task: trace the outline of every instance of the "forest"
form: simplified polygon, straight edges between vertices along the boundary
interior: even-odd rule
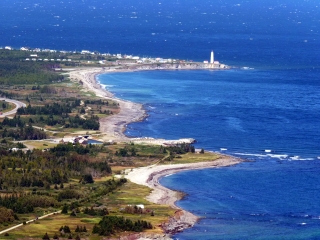
[[[39,207],[56,207],[61,205],[60,202],[67,199],[79,199],[86,196],[83,193],[71,188],[64,188],[65,184],[70,182],[70,178],[78,178],[80,183],[85,184],[93,183],[92,173],[96,176],[108,175],[112,173],[111,168],[106,161],[92,161],[92,154],[106,150],[104,146],[100,146],[90,145],[86,146],[67,144],[62,144],[48,151],[35,150],[26,152],[20,151],[2,151],[0,158],[0,191],[11,192],[11,194],[0,196],[0,208],[5,212],[4,208],[10,209],[15,213],[26,213],[33,212],[34,208]],[[120,179],[119,181],[111,180],[106,182],[95,194],[105,194],[116,189],[117,187],[125,182]],[[55,193],[51,193],[45,190],[49,190],[53,187],[60,190]]]
[[[58,74],[54,72],[52,65],[43,63],[25,62],[18,62],[4,61],[0,59],[0,85],[4,85],[27,84],[35,84],[33,83],[42,84],[51,83],[61,81],[64,79],[63,75]]]

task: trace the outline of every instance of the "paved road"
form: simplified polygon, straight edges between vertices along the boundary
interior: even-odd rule
[[[9,115],[15,114],[16,113],[18,108],[25,107],[27,107],[25,106],[27,105],[22,102],[15,100],[4,98],[0,98],[0,101],[6,100],[4,101],[9,102],[14,104],[17,106],[14,109],[7,112],[2,113],[0,116],[0,118],[3,118]]]
[[[52,215],[61,213],[61,210],[58,211],[44,215],[35,219],[34,219],[27,221],[26,220],[26,224],[28,224],[40,219],[43,219]],[[23,226],[22,222],[21,224],[19,224],[9,228],[2,231],[0,231],[0,235],[4,233],[8,232],[17,228]]]

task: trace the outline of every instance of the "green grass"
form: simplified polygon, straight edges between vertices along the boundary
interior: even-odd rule
[[[31,141],[23,141],[23,145],[24,144],[29,148],[34,148],[41,149],[52,148],[56,146],[58,144],[54,143],[53,143],[49,141],[35,141],[29,140]]]
[[[160,233],[163,231],[158,226],[163,222],[167,221],[168,217],[173,215],[175,210],[168,206],[154,204],[149,202],[144,198],[150,193],[150,189],[148,187],[142,186],[129,182],[125,183],[119,190],[109,194],[108,195],[96,200],[107,206],[111,215],[123,216],[134,221],[139,220],[144,220],[149,222],[157,228],[147,231],[149,232]],[[82,226],[86,226],[89,235],[92,231],[93,226],[101,221],[101,217],[92,217],[81,213],[76,217],[70,217],[69,215],[59,214],[51,216],[46,219],[39,220],[35,223],[28,224],[10,232],[10,236],[4,239],[15,239],[27,237],[36,238],[42,238],[47,231],[51,239],[56,232],[57,234],[60,227],[65,225],[69,226],[73,233],[77,225]],[[146,209],[153,211],[156,215],[152,216],[149,214],[126,214],[121,212],[120,210],[128,205],[135,205],[137,204],[144,204]],[[90,239],[101,239],[101,237],[93,236],[86,236]]]
[[[4,239],[15,239],[28,237],[37,238],[42,238],[45,233],[47,232],[51,239],[56,232],[60,236],[59,231],[60,227],[66,225],[70,227],[72,233],[74,233],[77,225],[82,226],[86,226],[89,235],[92,231],[93,225],[99,221],[99,218],[92,218],[92,221],[82,222],[82,218],[72,217],[62,214],[58,214],[50,217],[51,220],[46,219],[38,220],[34,223],[30,223],[10,232],[9,233],[9,237]]]
[[[178,154],[179,158],[175,158],[171,161],[164,161],[161,163],[166,164],[184,164],[191,163],[206,162],[213,161],[218,159],[222,156],[217,154],[209,152],[205,152],[204,154],[196,153],[190,153],[179,155]]]

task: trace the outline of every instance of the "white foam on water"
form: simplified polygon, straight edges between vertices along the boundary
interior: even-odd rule
[[[102,87],[106,89],[109,88],[113,87],[116,85],[112,85],[102,84],[100,80],[98,80],[97,83],[102,86]]]
[[[280,160],[297,161],[307,161],[320,160],[320,157],[314,158],[302,158],[299,156],[290,156],[287,154],[261,154],[245,153],[241,153],[237,152],[232,154],[243,156],[255,157],[264,158],[275,158]],[[223,148],[220,148],[221,152]]]
[[[267,156],[273,158],[284,159],[288,158],[288,155],[284,154],[267,154]]]
[[[234,153],[234,154],[243,156],[247,156],[262,157],[267,157],[269,156],[261,154],[257,154],[243,153]]]
[[[312,161],[316,159],[312,158],[299,158],[297,159],[293,159],[291,160],[298,161]]]
[[[307,223],[300,223],[298,224],[302,226],[307,225]]]

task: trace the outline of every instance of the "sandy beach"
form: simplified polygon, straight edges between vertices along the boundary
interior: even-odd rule
[[[207,168],[225,167],[234,165],[239,163],[243,160],[229,156],[222,156],[218,159],[213,161],[187,164],[156,165],[148,166],[134,169],[126,174],[126,178],[135,183],[147,186],[154,190],[152,192],[146,199],[153,203],[169,205],[177,210],[175,216],[171,217],[168,222],[163,224],[162,226],[166,233],[171,234],[181,231],[186,228],[192,227],[199,219],[199,216],[196,216],[191,213],[179,208],[174,203],[179,200],[183,197],[183,194],[169,189],[164,187],[159,183],[159,179],[165,176],[176,173],[182,171]]]
[[[125,177],[131,181],[138,184],[150,187],[153,191],[146,199],[152,203],[168,205],[176,209],[175,215],[170,218],[167,222],[162,224],[163,231],[170,235],[193,226],[199,220],[199,216],[196,216],[191,213],[177,207],[174,203],[183,197],[183,194],[166,188],[159,184],[159,179],[167,175],[187,170],[230,166],[241,162],[241,159],[235,158],[231,156],[226,156],[222,155],[219,159],[212,161],[187,164],[155,165],[132,169],[126,172]],[[100,120],[100,130],[104,135],[104,140],[127,141],[131,141],[132,139],[127,138],[123,133],[128,123],[144,120],[146,113],[141,104],[131,102],[116,98],[99,84],[96,79],[97,75],[119,71],[123,72],[128,70],[112,70],[101,68],[89,68],[73,70],[69,72],[71,80],[81,83],[85,90],[94,92],[98,96],[105,99],[109,99],[118,102],[120,109],[119,113]],[[146,139],[146,143],[153,144],[160,144],[169,140],[159,139]],[[144,142],[140,139],[139,143]]]
[[[84,68],[75,70],[69,72],[70,78],[73,81],[81,83],[85,90],[94,92],[97,96],[105,99],[109,99],[115,101],[119,104],[120,112],[117,114],[100,119],[100,130],[104,135],[103,140],[128,141],[129,139],[123,133],[125,129],[127,124],[143,120],[146,116],[146,113],[143,108],[142,104],[140,104],[120,99],[115,97],[98,83],[96,79],[97,75],[115,72],[117,71],[119,72],[124,70],[112,70],[101,68]]]

